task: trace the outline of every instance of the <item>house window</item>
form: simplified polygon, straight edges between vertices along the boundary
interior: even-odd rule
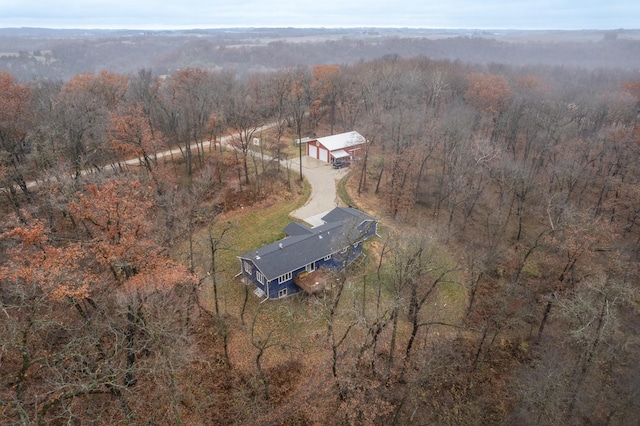
[[[278,293],[278,297],[281,298],[286,296],[287,294],[287,288],[285,288],[281,290]]]
[[[331,258],[331,254],[330,254],[324,257],[325,262],[326,261],[330,260]]]
[[[281,284],[292,279],[292,272],[289,272],[289,273],[282,275],[279,277],[278,278],[278,282]]]
[[[243,263],[244,265],[244,269],[247,273],[251,275],[253,270],[253,267],[251,263],[245,260]]]
[[[305,268],[307,272],[311,272],[315,271],[315,262],[313,262],[311,263],[306,265],[306,268]]]
[[[259,283],[264,284],[265,278],[265,276],[259,271],[256,272],[256,278]]]

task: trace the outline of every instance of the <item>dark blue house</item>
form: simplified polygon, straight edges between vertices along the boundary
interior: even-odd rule
[[[323,224],[312,228],[296,222],[291,223],[283,230],[288,237],[243,254],[239,258],[244,279],[256,286],[255,293],[260,297],[275,299],[290,296],[303,290],[301,277],[311,277],[323,270],[342,270],[360,255],[362,242],[377,233],[377,220],[357,209],[337,207],[322,217]]]

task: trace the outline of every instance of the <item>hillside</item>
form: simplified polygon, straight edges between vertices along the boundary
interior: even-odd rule
[[[594,31],[504,31],[389,29],[374,28],[352,29],[263,29],[259,28],[175,31],[91,30],[26,29],[0,29],[0,69],[10,72],[17,78],[28,81],[41,78],[66,80],[78,73],[106,70],[129,74],[142,69],[151,69],[158,74],[169,74],[181,68],[196,67],[214,70],[225,69],[241,75],[295,66],[311,66],[321,64],[352,64],[391,55],[407,58],[422,56],[433,59],[485,64],[497,63],[515,66],[538,65],[579,67],[589,69],[608,68],[637,69],[640,65],[640,30]]]

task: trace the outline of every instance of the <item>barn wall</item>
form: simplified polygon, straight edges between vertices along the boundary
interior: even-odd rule
[[[311,141],[306,144],[307,145],[306,150],[306,155],[314,158],[318,158],[318,148],[319,144],[315,141]],[[313,156],[312,153],[313,150],[315,150],[315,154]]]
[[[365,148],[365,144],[359,144],[361,145],[357,145],[350,147],[344,149],[344,150],[351,155],[352,158],[356,158],[362,156]]]

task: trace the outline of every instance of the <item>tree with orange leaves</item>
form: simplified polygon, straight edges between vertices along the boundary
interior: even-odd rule
[[[317,93],[318,99],[323,107],[329,107],[331,134],[333,134],[334,130],[336,110],[337,105],[342,92],[341,81],[341,70],[339,66],[335,65],[318,65],[313,67],[314,81],[312,86]]]
[[[85,255],[79,243],[70,243],[63,246],[56,246],[52,244],[50,232],[42,221],[34,220],[28,225],[17,226],[6,232],[0,234],[0,241],[11,241],[12,243],[6,254],[6,262],[0,266],[0,281],[6,280],[24,286],[36,286],[46,297],[58,300],[67,297],[73,300],[86,298],[89,294],[88,280],[86,274],[80,271],[79,264]]]
[[[131,156],[136,156],[142,160],[147,171],[151,173],[153,168],[152,164],[157,162],[150,157],[155,153],[158,140],[162,137],[157,133],[153,134],[148,120],[141,107],[130,107],[114,113],[111,118],[110,127],[108,134],[109,140],[114,150],[120,158],[127,158]]]
[[[28,150],[27,139],[29,131],[33,124],[34,115],[31,103],[31,91],[27,85],[17,83],[11,75],[5,72],[0,72],[0,186],[9,188],[8,195],[15,210],[19,213],[19,207],[16,188],[17,186],[29,197],[27,185],[24,176],[24,168]]]
[[[93,101],[110,110],[114,110],[124,98],[127,90],[128,81],[128,77],[111,71],[101,71],[98,75],[87,73],[78,74],[63,87],[63,93],[73,94],[81,92],[90,95]]]
[[[548,92],[548,88],[538,76],[534,75],[523,75],[525,76],[520,76],[515,79],[515,85],[518,89],[523,90],[530,93],[539,92]]]
[[[42,221],[30,217],[27,224],[14,221],[5,224],[13,227],[0,234],[0,248],[6,248],[0,268],[0,309],[6,318],[0,322],[0,415],[3,423],[19,418],[21,424],[28,424],[39,417],[44,418],[51,406],[64,399],[70,400],[77,396],[88,394],[95,391],[91,385],[74,387],[68,380],[58,386],[50,386],[54,379],[63,376],[63,360],[74,356],[69,353],[62,354],[54,348],[59,341],[57,337],[66,330],[68,317],[74,317],[67,307],[69,302],[83,314],[82,320],[87,320],[82,305],[89,297],[90,275],[80,266],[87,258],[79,243],[71,242],[64,244],[56,243],[50,231]],[[62,370],[55,371],[58,366]]]
[[[126,293],[147,292],[171,288],[180,284],[193,283],[194,279],[187,269],[170,258],[165,248],[156,239],[156,232],[149,213],[154,207],[149,189],[142,188],[139,182],[112,180],[99,185],[88,184],[84,192],[78,194],[77,199],[71,203],[70,212],[76,222],[80,222],[85,232],[85,238],[71,239],[64,244],[54,244],[51,239],[51,232],[42,221],[34,220],[27,226],[16,226],[0,235],[0,240],[13,241],[7,252],[7,261],[0,268],[0,281],[7,280],[14,283],[35,284],[43,293],[54,299],[70,298],[75,300],[89,298],[104,291],[120,290]]]
[[[136,397],[137,391],[128,391],[141,379],[146,393],[155,394],[154,400],[168,397],[170,405],[177,403],[175,375],[183,360],[185,330],[193,313],[191,277],[158,246],[151,243],[151,228],[141,220],[141,210],[149,204],[143,201],[137,209],[127,200],[120,202],[115,198],[140,193],[139,186],[131,183],[132,190],[123,189],[125,182],[108,182],[102,185],[90,186],[79,198],[73,214],[86,226],[88,237],[83,242],[75,238],[63,238],[51,232],[42,220],[30,219],[29,226],[13,223],[8,230],[0,234],[0,254],[5,260],[0,267],[0,312],[10,320],[0,321],[0,416],[3,422],[26,424],[36,423],[43,424],[61,420],[82,422],[101,414],[135,424],[136,414],[145,412],[145,404]],[[142,250],[134,250],[139,238]],[[128,219],[129,208],[136,223]],[[118,275],[111,277],[108,270],[115,270]],[[107,209],[108,203],[117,205]],[[140,368],[147,374],[139,375]],[[83,211],[92,207],[92,212]]]
[[[485,73],[473,73],[468,76],[468,87],[464,98],[473,106],[481,111],[492,115],[496,115],[506,110],[512,98],[512,91],[508,83],[502,76]]]
[[[69,159],[73,165],[73,171],[76,177],[80,176],[82,170],[88,165],[96,165],[105,160],[100,156],[104,154],[102,145],[108,125],[110,113],[116,110],[126,94],[128,78],[115,73],[103,71],[98,75],[85,73],[77,75],[63,86],[56,104],[57,118],[60,129],[60,137],[64,141]]]
[[[638,101],[640,102],[640,81],[629,81],[622,83],[622,86],[625,91],[631,95]]]
[[[99,185],[87,185],[85,191],[79,195],[77,201],[71,202],[70,211],[81,222],[86,232],[85,248],[95,257],[98,264],[104,272],[100,281],[104,283],[103,291],[118,291],[126,300],[126,318],[125,345],[127,372],[124,378],[124,385],[128,387],[134,385],[137,380],[134,367],[143,345],[145,330],[144,310],[149,296],[171,292],[174,287],[184,284],[193,285],[196,281],[183,265],[177,263],[171,259],[165,249],[155,238],[154,225],[150,218],[149,212],[154,208],[149,188],[143,188],[138,181],[111,180]]]
[[[83,225],[87,239],[85,243],[87,250],[93,254],[96,260],[111,276],[111,282],[118,288],[127,288],[133,291],[150,285],[155,289],[157,284],[166,289],[181,283],[188,282],[192,279],[184,267],[171,260],[165,249],[157,240],[154,224],[150,219],[149,212],[153,210],[154,205],[149,188],[144,188],[136,181],[111,180],[99,185],[89,184],[83,193],[79,194],[77,200],[71,203],[70,211]]]

